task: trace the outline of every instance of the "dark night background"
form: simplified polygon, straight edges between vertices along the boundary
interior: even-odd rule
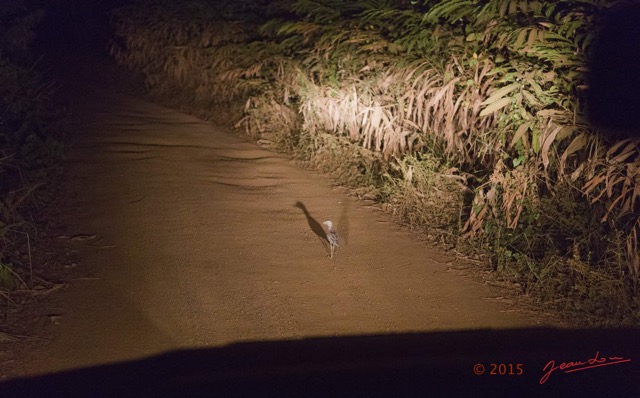
[[[596,125],[630,132],[634,135],[640,135],[640,10],[640,4],[633,4],[613,8],[609,15],[605,17],[606,24],[595,43],[592,63],[589,67],[591,71],[589,106],[591,120]]]

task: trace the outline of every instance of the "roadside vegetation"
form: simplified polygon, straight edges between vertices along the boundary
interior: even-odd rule
[[[38,237],[38,224],[43,206],[52,198],[53,184],[60,171],[60,163],[64,155],[63,135],[66,119],[63,110],[54,102],[54,85],[37,72],[38,60],[30,50],[30,44],[34,36],[34,28],[43,16],[43,12],[27,7],[21,0],[0,5],[0,239],[0,341],[12,337],[1,332],[5,324],[15,321],[15,314],[23,303],[34,298],[33,291],[47,283],[39,278],[40,274],[32,254]]]
[[[326,172],[361,196],[378,200],[402,223],[459,252],[486,260],[503,280],[510,281],[545,308],[553,308],[588,326],[637,325],[640,320],[640,186],[640,147],[637,139],[601,135],[586,121],[587,65],[602,11],[618,2],[606,0],[416,0],[412,1],[366,0],[193,1],[140,0],[112,12],[114,38],[109,50],[118,63],[145,76],[149,91],[221,122],[230,122],[261,144],[288,154],[307,166]]]

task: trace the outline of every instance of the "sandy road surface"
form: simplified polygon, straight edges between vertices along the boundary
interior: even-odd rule
[[[419,243],[408,233],[390,223],[386,215],[355,200],[317,174],[302,170],[285,158],[193,117],[140,99],[90,85],[78,85],[72,93],[79,117],[74,128],[81,138],[71,154],[65,190],[71,199],[60,209],[79,240],[80,266],[91,278],[74,281],[63,295],[63,304],[54,342],[28,361],[25,373],[36,374],[146,356],[177,348],[215,346],[237,341],[452,329],[515,327],[537,325],[535,320],[508,310],[489,298],[496,295],[484,284],[447,272],[448,257]],[[319,222],[332,219],[342,236],[342,245],[335,258],[330,260],[318,232]]]

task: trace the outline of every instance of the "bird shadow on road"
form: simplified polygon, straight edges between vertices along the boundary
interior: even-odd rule
[[[304,204],[298,200],[295,205],[295,206],[303,211],[306,218],[309,226],[312,231],[319,237],[326,250],[328,243],[325,231],[321,224],[314,218],[311,215]]]

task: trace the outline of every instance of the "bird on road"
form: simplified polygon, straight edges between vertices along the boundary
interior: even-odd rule
[[[330,258],[332,258],[336,248],[339,246],[338,241],[338,236],[336,231],[334,230],[332,221],[326,221],[322,223],[327,226],[327,230],[326,235],[328,241],[330,245]]]

